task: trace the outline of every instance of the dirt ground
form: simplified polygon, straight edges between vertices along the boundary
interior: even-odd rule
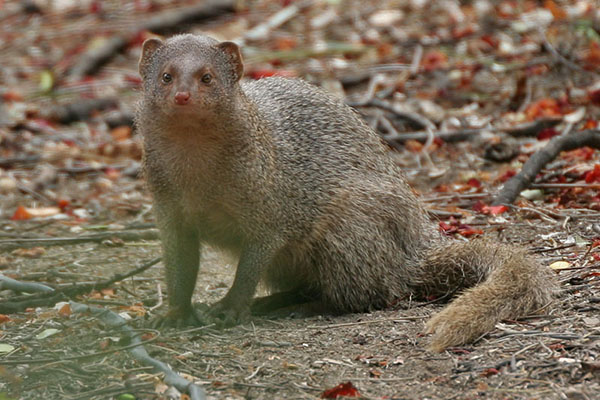
[[[254,320],[250,323],[221,331],[206,328],[161,330],[156,340],[146,346],[151,355],[169,364],[178,372],[203,385],[210,398],[229,399],[317,398],[325,389],[350,381],[364,398],[425,399],[595,399],[600,388],[598,361],[600,331],[598,327],[598,287],[582,284],[585,269],[561,273],[564,294],[541,315],[516,321],[506,321],[472,345],[436,354],[426,351],[428,337],[422,334],[424,323],[441,305],[420,306],[409,301],[399,305],[398,309],[341,316],[325,316],[303,319]],[[141,399],[163,398],[154,391],[164,389],[159,377],[150,373],[125,351],[117,351],[123,346],[118,333],[107,328],[95,318],[78,314],[63,315],[56,309],[41,307],[9,316],[11,320],[3,325],[0,342],[12,344],[16,349],[9,359],[53,359],[57,361],[7,366],[0,370],[9,390],[5,398],[40,399],[91,399],[114,398],[121,393],[130,393]],[[48,283],[94,281],[131,269],[135,265],[160,254],[157,241],[129,243],[117,248],[107,244],[84,244],[68,247],[52,247],[36,258],[10,257],[11,269],[24,280],[34,279]],[[114,285],[114,289],[79,300],[132,316],[131,324],[144,332],[151,332],[146,321],[156,313],[150,311],[143,317],[136,316],[136,303],[148,307],[156,303],[158,285],[164,285],[160,263],[143,274]],[[232,280],[234,263],[212,251],[207,251],[202,265],[195,301],[211,303],[223,296]],[[576,232],[584,236],[590,227],[588,222],[570,224],[564,227],[528,223],[514,223],[503,236],[527,243],[546,244],[541,235],[557,232],[553,239],[560,243]],[[559,250],[544,253],[544,264],[563,258]],[[58,329],[58,333],[43,339],[35,337],[41,332],[52,328]],[[116,351],[88,359],[84,355],[112,349]],[[580,261],[586,252],[583,248],[576,252]],[[60,361],[72,356],[83,356],[79,359]],[[574,249],[568,248],[570,258]]]
[[[355,103],[361,99],[381,99],[408,107],[407,114],[428,117],[438,131],[479,130],[473,137],[455,142],[389,139],[395,133],[423,132],[416,122],[375,107],[357,107],[367,121],[389,141],[390,153],[406,171],[406,177],[430,209],[432,222],[460,241],[482,236],[527,247],[545,268],[553,264],[561,284],[560,296],[537,315],[500,323],[475,343],[436,354],[425,350],[430,338],[423,334],[424,324],[443,304],[423,304],[407,297],[393,308],[370,313],[306,318],[260,319],[222,331],[209,327],[152,329],[150,321],[162,313],[165,285],[161,263],[99,291],[89,291],[57,304],[33,304],[18,312],[0,312],[0,399],[186,399],[128,352],[129,339],[94,316],[73,312],[64,302],[71,300],[115,311],[140,334],[150,355],[205,389],[208,399],[314,399],[340,384],[350,382],[348,393],[367,399],[600,399],[600,153],[588,147],[563,153],[537,175],[534,200],[522,198],[498,214],[485,209],[502,186],[548,138],[563,131],[597,127],[600,104],[600,54],[597,3],[582,1],[532,2],[323,1],[301,2],[301,11],[255,40],[243,35],[295,2],[291,1],[250,1],[227,14],[161,32],[166,36],[176,31],[207,32],[228,39],[244,37],[247,79],[276,74],[301,76]],[[191,6],[194,1],[116,2],[65,2],[68,11],[56,11],[49,2],[0,1],[0,48],[3,59],[0,72],[0,274],[24,282],[37,282],[60,288],[106,280],[160,256],[160,241],[122,239],[124,233],[152,233],[151,199],[139,175],[141,140],[131,127],[131,113],[140,90],[136,66],[142,40],[152,34],[145,30],[128,38],[128,44],[90,76],[66,79],[85,51],[163,11]],[[207,248],[203,258],[194,301],[212,304],[226,294],[235,273],[236,260]],[[66,121],[50,110],[85,100],[117,96],[117,104]],[[560,124],[527,137],[508,137],[494,128],[549,117],[560,118]],[[497,163],[485,157],[486,145],[510,142],[517,150],[517,156]],[[69,245],[12,243],[19,239],[71,239],[107,232],[107,238]],[[0,308],[24,294],[0,286]],[[543,16],[545,35],[531,27],[521,31],[528,21]],[[496,6],[497,15],[479,16],[477,3]],[[420,51],[423,57],[415,72],[405,73]]]

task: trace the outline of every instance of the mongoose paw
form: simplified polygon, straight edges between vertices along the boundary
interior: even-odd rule
[[[205,325],[201,316],[200,316],[190,307],[189,311],[184,312],[174,309],[169,310],[166,314],[157,317],[152,320],[151,326],[156,329],[168,327],[182,328],[188,326],[200,326]]]
[[[250,316],[250,307],[249,306],[230,305],[227,299],[223,299],[209,307],[203,315],[203,318],[209,319],[209,323],[214,323],[219,328],[224,328],[234,326],[246,322]]]

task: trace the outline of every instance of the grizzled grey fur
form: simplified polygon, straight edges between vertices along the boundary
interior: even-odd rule
[[[304,302],[322,311],[341,313],[380,309],[411,295],[421,298],[446,295],[470,287],[428,323],[428,330],[434,334],[431,347],[435,351],[474,340],[502,318],[514,318],[536,310],[550,302],[555,286],[547,271],[521,249],[480,240],[463,243],[448,241],[440,236],[379,138],[350,107],[322,90],[298,79],[271,78],[239,83],[244,68],[238,46],[229,42],[221,43],[206,36],[180,35],[163,42],[153,38],[145,42],[140,63],[144,91],[137,115],[137,125],[144,137],[146,178],[153,194],[157,221],[161,231],[167,275],[169,310],[164,321],[171,323],[195,323],[213,320],[236,323],[247,319],[258,282],[262,280],[274,295],[255,302],[256,308],[281,306]],[[198,270],[200,247],[207,243],[233,252],[240,257],[234,282],[227,295],[203,315],[197,316],[190,304]]]

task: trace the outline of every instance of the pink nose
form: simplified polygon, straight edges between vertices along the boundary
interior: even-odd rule
[[[190,93],[188,92],[177,92],[175,95],[175,103],[179,105],[185,105],[189,102],[190,98]]]

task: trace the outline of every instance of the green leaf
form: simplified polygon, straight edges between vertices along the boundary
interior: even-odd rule
[[[55,328],[50,328],[43,331],[37,335],[36,336],[37,339],[43,339],[53,335],[59,332],[59,330]]]
[[[9,344],[0,343],[0,354],[8,353],[12,352],[15,348],[15,347]]]
[[[54,77],[52,72],[48,70],[45,70],[41,72],[40,77],[40,82],[39,87],[41,91],[46,93],[51,91],[54,85]]]

